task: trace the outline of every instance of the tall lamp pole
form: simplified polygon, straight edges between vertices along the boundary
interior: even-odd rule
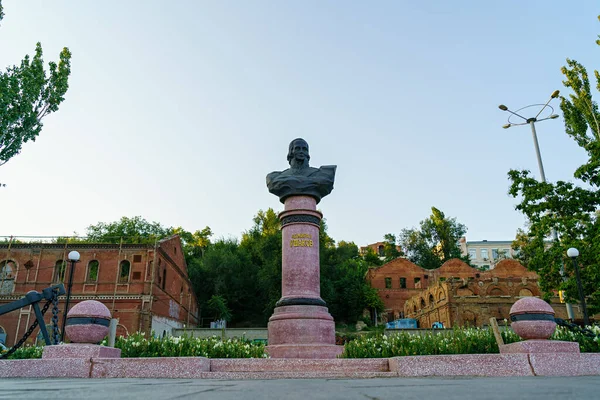
[[[541,182],[546,183],[546,179],[540,151],[536,132],[535,123],[551,119],[555,119],[559,117],[557,114],[554,114],[554,109],[549,104],[552,99],[557,98],[559,94],[559,90],[555,90],[545,104],[534,104],[523,107],[513,112],[508,107],[503,104],[498,106],[500,110],[508,112],[511,114],[508,119],[508,123],[502,126],[505,129],[515,126],[530,125],[532,133],[535,151],[540,172]],[[534,111],[539,107],[539,110],[535,116],[527,118],[518,113],[524,110],[534,109]],[[569,320],[574,320],[572,305],[568,303],[565,303],[567,313]],[[564,267],[564,262],[562,262],[560,269],[560,273],[564,282],[566,279]],[[552,237],[555,242],[558,242],[558,235],[555,229],[552,228],[551,233]],[[539,118],[547,107],[550,111],[550,114],[546,114],[541,118]]]
[[[572,260],[576,275],[576,278],[579,295],[580,300],[584,319],[584,325],[589,325],[589,320],[587,312],[586,305],[585,297],[580,276],[580,272],[578,264],[576,260],[579,255],[579,251],[575,248],[570,248],[567,250],[567,254]]]
[[[70,262],[71,266],[69,275],[68,286],[66,294],[66,299],[64,312],[63,319],[61,337],[61,342],[64,342],[65,330],[67,315],[69,309],[70,299],[72,289],[73,277],[76,262],[79,262],[80,257],[80,253],[76,251],[72,251],[68,254],[68,258]]]

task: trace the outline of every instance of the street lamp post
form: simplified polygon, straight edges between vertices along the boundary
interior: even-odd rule
[[[589,325],[589,320],[587,312],[586,305],[585,297],[581,281],[579,267],[576,259],[579,255],[579,251],[575,248],[569,248],[567,251],[567,255],[572,259],[574,268],[575,269],[577,285],[582,309],[584,320],[584,325]]]
[[[503,125],[504,130],[513,126],[530,125],[540,174],[541,182],[546,183],[546,179],[540,151],[536,132],[535,123],[550,119],[555,119],[559,117],[557,114],[554,114],[554,109],[549,104],[552,99],[557,98],[559,94],[559,90],[555,90],[545,104],[534,104],[523,107],[514,112],[512,111],[506,106],[502,104],[498,106],[500,110],[508,112],[512,115],[508,119],[507,124]],[[534,117],[526,118],[518,113],[524,110],[542,106]],[[571,304],[565,303],[567,314],[569,319],[574,321],[574,316]],[[558,242],[558,235],[555,229],[552,227],[551,234],[554,242]],[[564,262],[562,262],[560,271],[563,281],[567,280],[564,268]],[[546,116],[542,118],[539,118],[542,113],[546,108],[550,108],[550,113]],[[510,118],[517,117],[523,120],[525,122],[512,122]]]
[[[68,285],[66,295],[65,307],[64,311],[62,327],[61,338],[61,342],[64,342],[65,329],[68,311],[70,302],[70,298],[72,289],[73,277],[76,262],[79,262],[80,257],[80,253],[76,251],[72,251],[67,255],[71,265],[69,276]]]

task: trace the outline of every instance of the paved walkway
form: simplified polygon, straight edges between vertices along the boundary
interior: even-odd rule
[[[165,400],[200,399],[204,400],[281,399],[315,400],[326,399],[362,400],[405,399],[432,399],[455,400],[479,399],[492,400],[497,399],[526,400],[573,399],[584,400],[597,398],[600,391],[600,377],[582,377],[461,378],[413,378],[359,379],[355,380],[341,379],[223,380],[143,379],[0,379],[0,399],[64,399],[93,400],[120,399]]]

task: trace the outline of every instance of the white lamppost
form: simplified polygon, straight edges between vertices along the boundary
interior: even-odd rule
[[[66,299],[64,312],[61,336],[61,342],[64,342],[65,329],[68,310],[69,308],[73,277],[75,265],[80,259],[80,253],[73,250],[68,254],[68,258],[70,262],[71,266],[69,275],[68,286],[66,295]]]

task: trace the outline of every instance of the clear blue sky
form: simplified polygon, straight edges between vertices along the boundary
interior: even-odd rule
[[[598,1],[437,1],[229,1],[3,0],[6,14],[0,30],[0,68],[17,63],[41,40],[47,61],[56,60],[61,47],[68,46],[73,54],[70,88],[59,111],[47,117],[40,137],[0,169],[0,180],[9,185],[1,190],[0,235],[61,235],[84,232],[87,225],[133,215],[194,231],[210,225],[217,237],[236,237],[249,228],[258,209],[283,209],[277,198],[266,191],[265,174],[286,168],[287,145],[295,137],[304,137],[310,145],[311,166],[338,164],[334,191],[319,204],[333,238],[363,245],[380,240],[387,233],[397,233],[429,216],[431,205],[468,226],[468,240],[511,240],[525,220],[514,208],[516,201],[508,196],[508,169],[529,169],[539,176],[529,127],[502,129],[508,115],[496,108],[501,102],[513,109],[545,101],[554,89],[563,89],[560,68],[569,56],[591,69],[598,68],[599,49],[594,42],[600,30]],[[548,180],[572,180],[572,172],[585,160],[585,154],[565,135],[562,118],[538,124],[538,136]]]

